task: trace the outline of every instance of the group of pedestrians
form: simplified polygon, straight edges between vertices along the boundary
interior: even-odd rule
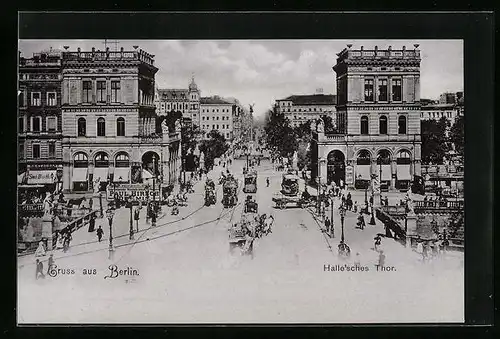
[[[50,254],[49,258],[47,262],[47,269],[46,274],[44,273],[44,268],[42,260],[36,259],[36,268],[35,266],[36,271],[36,275],[35,279],[37,280],[40,278],[44,279],[45,278],[45,274],[49,275],[50,270],[52,266],[53,266],[55,261],[54,262],[53,254]]]

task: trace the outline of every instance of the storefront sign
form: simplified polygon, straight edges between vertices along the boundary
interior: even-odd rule
[[[128,197],[131,196],[133,200],[147,201],[148,200],[160,200],[160,189],[159,184],[153,192],[153,187],[142,184],[121,184],[119,185],[108,185],[107,190],[107,200],[110,201],[114,199],[116,194],[119,198],[119,199],[124,200]]]
[[[27,183],[30,184],[51,184],[57,181],[56,175],[56,171],[54,170],[42,170],[38,171],[29,171],[27,174]]]
[[[39,203],[41,204],[28,204],[18,205],[19,209],[19,214],[23,216],[25,216],[37,214],[43,214],[44,210],[43,204]]]
[[[353,184],[354,182],[354,170],[353,166],[346,166],[345,171],[346,184],[349,185]]]

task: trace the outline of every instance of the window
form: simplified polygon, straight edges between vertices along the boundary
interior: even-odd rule
[[[117,136],[125,136],[125,119],[123,117],[119,117],[117,120]]]
[[[55,117],[48,117],[47,120],[47,130],[50,131],[56,131],[57,123],[57,118]]]
[[[111,102],[114,103],[118,103],[119,101],[120,82],[121,81],[111,81]],[[162,108],[164,108],[165,104],[163,103],[161,103]]]
[[[373,79],[365,79],[364,87],[364,91],[365,97],[364,101],[374,101],[373,92],[373,86],[374,82]]]
[[[100,152],[96,154],[95,159],[95,167],[103,168],[104,167],[109,167],[109,158],[107,154],[103,152]]]
[[[387,117],[383,115],[379,119],[379,134],[387,134]]]
[[[21,90],[18,97],[19,100],[18,105],[19,103],[19,107],[24,107],[25,105],[24,99],[25,101],[25,95],[24,91]]]
[[[101,103],[106,102],[106,82],[104,81],[97,81],[97,102]]]
[[[40,145],[38,144],[33,144],[32,147],[32,155],[33,159],[40,159]]]
[[[83,96],[82,101],[85,103],[90,103],[92,100],[92,85],[91,81],[85,80],[87,81],[83,81]]]
[[[216,120],[219,120],[219,116],[217,116]]]
[[[48,92],[47,95],[47,102],[48,106],[56,106],[56,93],[54,92]]]
[[[78,119],[77,126],[77,134],[79,137],[84,136],[86,136],[86,122],[85,118],[82,117]]]
[[[51,158],[55,158],[56,149],[56,145],[55,141],[50,141],[48,145],[48,157]]]
[[[409,164],[411,164],[411,155],[408,151],[404,150],[402,150],[398,152],[396,160],[396,163],[400,165]]]
[[[18,154],[20,159],[24,159],[25,155],[25,150],[24,143],[20,143],[19,146],[19,152]]]
[[[105,119],[101,117],[97,119],[97,136],[105,136]]]
[[[387,83],[387,79],[379,79],[378,84],[378,95],[379,93],[378,100],[381,101],[386,101],[388,100]]]
[[[74,167],[79,168],[88,167],[88,158],[86,154],[81,152],[74,154]]]
[[[41,93],[39,92],[33,92],[32,94],[32,98],[31,102],[32,106],[41,106]]]
[[[40,132],[41,128],[41,118],[39,117],[33,117],[32,120],[32,126],[31,130],[34,132]]]
[[[406,117],[402,115],[398,117],[398,134],[406,134]]]
[[[361,134],[364,135],[368,135],[368,117],[366,116],[362,116],[361,119]]]
[[[371,164],[371,160],[370,153],[366,150],[361,150],[359,153],[356,163],[358,164],[356,165],[369,165]]]
[[[401,79],[393,79],[392,82],[392,100],[395,101],[401,101]]]
[[[18,119],[19,125],[19,133],[23,133],[24,131],[24,119],[25,118],[21,117]]]
[[[120,153],[116,156],[115,161],[115,167],[129,167],[129,158],[128,154],[124,153]]]

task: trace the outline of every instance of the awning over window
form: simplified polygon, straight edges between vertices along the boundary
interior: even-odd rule
[[[36,170],[38,171],[32,170],[34,171],[29,171],[27,175],[27,183],[30,184],[51,184],[57,181],[56,176],[56,170]]]
[[[72,181],[75,182],[86,182],[87,180],[88,168],[73,168],[73,172]]]
[[[391,180],[391,165],[381,165],[381,180],[387,181],[385,180]]]
[[[113,182],[128,182],[129,180],[130,172],[130,168],[128,167],[117,167],[114,169],[114,173]]]
[[[370,180],[370,165],[357,165],[356,168],[356,179],[359,180],[359,179],[364,180]]]
[[[411,180],[410,169],[410,165],[397,165],[397,176],[398,180]]]
[[[109,168],[107,167],[102,168],[98,167],[95,167],[94,170],[93,175],[93,179],[91,179],[95,182],[99,181],[100,182],[106,182],[108,179]]]
[[[142,174],[142,178],[145,179],[152,179],[153,177],[152,173],[148,171],[143,169]]]

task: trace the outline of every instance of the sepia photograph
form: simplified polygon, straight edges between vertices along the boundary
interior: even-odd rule
[[[17,324],[184,324],[459,323],[465,322],[464,100],[464,40],[372,40],[350,39],[212,40],[146,40],[104,39],[88,40],[18,39],[17,214]]]

